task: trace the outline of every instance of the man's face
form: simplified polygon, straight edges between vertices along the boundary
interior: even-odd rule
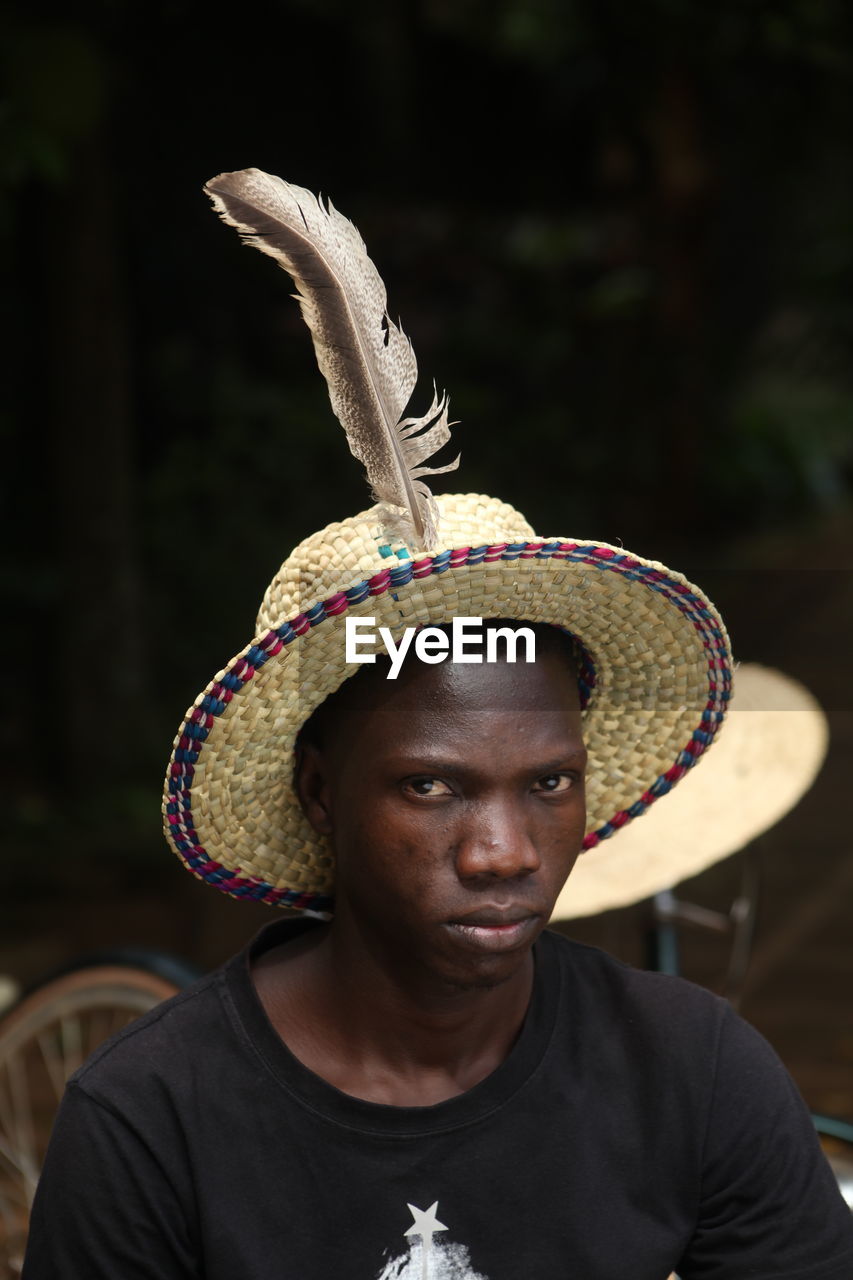
[[[491,987],[511,977],[524,963],[578,854],[585,829],[584,775],[585,759],[576,681],[566,661],[547,653],[535,663],[431,666],[411,661],[398,681],[372,680],[367,692],[346,704],[323,748],[310,748],[311,760],[303,765],[303,803],[313,824],[330,838],[336,857],[335,927],[356,938],[394,972],[427,975],[454,987]]]

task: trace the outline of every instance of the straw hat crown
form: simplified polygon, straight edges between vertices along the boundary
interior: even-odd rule
[[[299,614],[305,609],[363,580],[368,580],[399,559],[417,556],[418,550],[404,545],[388,527],[387,508],[374,506],[354,516],[332,524],[304,539],[284,562],[267,589],[257,617],[257,631],[261,633]],[[498,499],[479,494],[445,494],[434,499],[441,545],[448,548],[474,547],[482,545],[532,541],[535,536],[532,528],[523,516],[510,505]]]

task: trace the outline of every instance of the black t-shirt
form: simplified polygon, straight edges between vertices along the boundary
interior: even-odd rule
[[[784,1277],[788,1280],[852,1280],[853,1220],[838,1192],[796,1088],[766,1042],[717,998],[685,981],[633,970],[600,952],[546,932],[536,945],[534,995],[520,1035],[505,1061],[473,1090],[429,1107],[389,1107],[346,1096],[309,1071],[287,1051],[266,1016],[250,981],[248,952],[143,1018],[104,1047],[73,1077],[62,1105],[34,1206],[25,1280],[456,1280],[664,1280],[674,1269],[686,1280]],[[283,921],[266,928],[254,945],[253,955],[312,925],[306,921]]]

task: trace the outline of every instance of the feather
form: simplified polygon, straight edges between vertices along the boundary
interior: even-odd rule
[[[302,314],[311,331],[319,367],[327,381],[332,406],[347,435],[350,449],[364,466],[376,500],[388,508],[389,524],[410,544],[430,551],[436,543],[437,515],[434,499],[422,477],[454,470],[460,459],[440,468],[423,465],[450,437],[447,396],[434,393],[431,407],[423,418],[402,417],[416,384],[417,366],[409,338],[388,318],[385,287],[356,228],[328,202],[324,205],[311,192],[255,169],[219,175],[204,187],[224,221],[238,229],[245,241],[273,258],[293,277]]]

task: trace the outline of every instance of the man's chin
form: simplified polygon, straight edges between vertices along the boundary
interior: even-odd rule
[[[465,966],[456,966],[444,976],[447,986],[459,992],[488,991],[503,986],[527,971],[532,947],[531,943],[513,952],[500,955],[479,957]]]

